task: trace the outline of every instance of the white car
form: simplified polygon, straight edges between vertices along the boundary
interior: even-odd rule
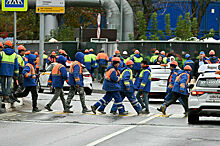
[[[193,89],[192,90],[188,99],[188,104],[189,109],[188,118],[188,123],[193,124],[195,124],[199,122],[199,116],[220,116],[220,74],[219,68],[220,70],[220,64],[207,64],[209,65],[204,65],[200,67],[199,72],[200,74]]]
[[[164,98],[166,94],[167,82],[169,76],[171,71],[169,65],[166,66],[162,65],[152,65],[148,66],[151,68],[151,90],[149,94],[151,96],[157,96],[161,98],[161,97]]]
[[[50,92],[54,93],[54,89],[50,87],[48,87],[48,82],[49,76],[53,68],[57,63],[53,63],[51,64],[47,67],[46,71],[40,74],[39,81],[39,92],[42,93],[43,93],[44,90],[50,90]],[[92,83],[92,79],[91,75],[85,67],[84,65],[83,68],[83,76],[84,86],[84,90],[86,94],[87,95],[91,95],[93,90]],[[64,86],[64,91],[68,91],[70,87],[65,81]],[[69,63],[66,64],[67,72],[69,72],[69,68],[71,64]]]

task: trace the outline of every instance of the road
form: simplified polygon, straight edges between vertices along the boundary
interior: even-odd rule
[[[201,122],[197,125],[190,125],[187,123],[187,119],[183,114],[183,108],[178,104],[173,105],[168,108],[167,113],[168,116],[162,116],[156,109],[162,103],[158,102],[150,102],[150,114],[137,116],[135,112],[127,101],[124,102],[126,108],[129,112],[129,116],[114,116],[108,113],[106,115],[95,115],[91,113],[83,114],[81,112],[81,107],[78,95],[73,102],[73,106],[74,114],[66,114],[62,113],[62,107],[60,99],[53,106],[54,112],[48,112],[44,109],[39,113],[31,113],[30,100],[30,94],[25,100],[25,104],[23,107],[17,108],[10,112],[0,115],[0,146],[28,146],[32,145],[36,146],[43,145],[64,146],[75,145],[79,146],[84,145],[133,145],[139,145],[156,146],[160,145],[167,146],[176,145],[180,146],[189,145],[197,145],[201,146],[206,145],[220,145],[220,138],[217,136],[220,135],[220,130],[219,126],[220,122],[220,118],[208,118],[202,117]],[[39,107],[42,108],[52,98],[52,94],[39,94]],[[94,94],[91,96],[87,96],[86,102],[89,107],[98,99],[104,95],[102,94]],[[112,103],[105,110],[109,112]]]

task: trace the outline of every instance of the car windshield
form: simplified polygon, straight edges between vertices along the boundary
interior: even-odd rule
[[[214,78],[200,78],[197,83],[197,87],[201,87],[212,88],[220,88],[220,79]]]

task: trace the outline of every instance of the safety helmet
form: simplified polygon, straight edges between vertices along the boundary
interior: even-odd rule
[[[92,48],[88,51],[90,52],[94,52],[94,50]]]
[[[187,64],[184,68],[184,70],[188,71],[192,71],[192,68],[188,65]]]
[[[165,55],[165,51],[161,51],[161,55]]]
[[[56,52],[54,51],[50,54],[54,56],[56,55]]]
[[[178,66],[178,63],[175,61],[174,61],[169,64],[172,65]]]
[[[128,60],[126,63],[127,66],[135,64],[134,63],[132,60]]]
[[[128,52],[127,51],[123,51],[123,55],[128,55]]]
[[[114,62],[120,62],[122,60],[118,57],[113,57],[112,60]]]
[[[212,49],[209,53],[209,55],[215,55],[215,51],[213,50]]]
[[[89,53],[89,50],[87,49],[83,52],[88,53]]]
[[[34,55],[38,56],[39,55],[38,52],[35,52]]]
[[[0,42],[0,48],[4,48],[3,44],[4,43]]]
[[[27,51],[26,50],[25,55],[30,55],[32,53],[29,51]]]
[[[201,54],[205,54],[204,50],[203,52],[202,50],[200,53],[201,56]]]
[[[156,49],[155,54],[159,54],[159,51],[157,50]]]
[[[120,52],[121,51],[117,50],[116,49],[115,54],[120,54]]]
[[[104,48],[100,48],[102,49],[99,51],[104,52],[105,51]]]
[[[60,49],[59,52],[60,53],[64,50]]]
[[[189,58],[190,56],[190,54],[186,54],[185,57],[185,58]]]
[[[137,50],[133,53],[137,54],[140,54],[139,50]]]
[[[5,45],[5,48],[9,47],[12,48],[13,46],[12,42],[9,40],[7,40],[4,45]]]
[[[23,45],[19,45],[17,49],[20,51],[26,51],[26,49]]]

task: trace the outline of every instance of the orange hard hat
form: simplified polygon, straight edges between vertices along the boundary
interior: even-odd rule
[[[139,50],[135,50],[134,54],[135,53],[136,54],[140,54]]]
[[[156,49],[155,54],[159,54],[159,51],[157,50]]]
[[[111,60],[114,62],[120,62],[122,60],[118,57],[115,57]]]
[[[174,61],[169,64],[172,65],[178,66],[178,63],[175,61]]]
[[[88,53],[89,53],[89,50],[87,49],[83,52]]]
[[[209,55],[215,55],[215,51],[213,50],[212,49],[209,53]]]
[[[192,71],[192,68],[188,65],[187,65],[183,68],[185,69],[183,70]]]
[[[59,50],[60,55],[61,54],[65,54],[66,52],[63,50]]]
[[[50,54],[54,56],[56,55],[56,52],[54,51]]]
[[[94,50],[92,48],[88,51],[90,52],[94,52]]]
[[[26,50],[25,55],[30,55],[32,53],[29,51],[27,51]]]
[[[33,54],[38,56],[39,55],[38,52],[36,52]]]
[[[134,63],[132,60],[128,60],[126,63],[127,66],[135,64]]]
[[[4,43],[0,42],[0,48],[4,48],[3,44]]]
[[[12,42],[9,40],[8,39],[5,43],[5,45],[12,48],[13,46]]]
[[[165,51],[161,51],[161,55],[165,55]]]
[[[120,54],[120,52],[121,51],[117,50],[116,49],[115,54]]]
[[[26,49],[23,45],[19,45],[17,49],[20,51],[26,51]]]
[[[60,49],[59,52],[60,53],[61,53],[65,50]]]

